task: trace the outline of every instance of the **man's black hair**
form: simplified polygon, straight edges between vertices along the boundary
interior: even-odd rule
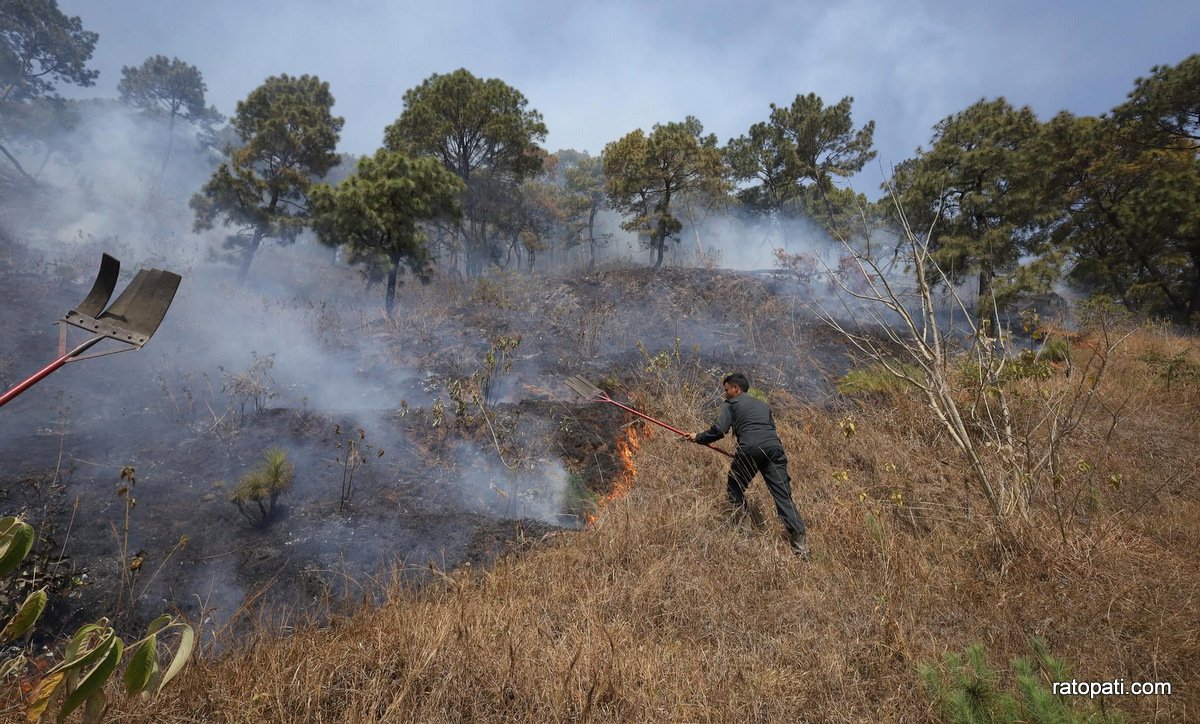
[[[739,372],[730,374],[725,377],[722,382],[737,385],[742,392],[747,392],[750,388],[750,384],[747,376]]]

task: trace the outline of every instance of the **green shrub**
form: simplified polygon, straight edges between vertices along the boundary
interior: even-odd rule
[[[927,690],[945,719],[956,724],[1001,723],[1021,721],[1036,724],[1086,723],[1091,724],[1116,724],[1125,720],[1118,712],[1092,711],[1082,714],[1076,711],[1065,697],[1055,695],[1047,684],[1052,681],[1067,681],[1071,678],[1064,663],[1050,655],[1043,641],[1033,637],[1030,642],[1035,654],[1035,659],[1017,658],[1011,662],[1017,691],[1013,694],[1001,688],[999,674],[989,666],[982,644],[975,644],[967,649],[965,659],[957,653],[946,653],[940,666],[922,665],[917,668]]]
[[[1038,355],[1045,360],[1058,363],[1066,362],[1070,359],[1071,349],[1070,343],[1065,338],[1059,337],[1050,337]]]
[[[1056,337],[1047,340],[1040,348],[1022,350],[1014,357],[1009,358],[1002,371],[1001,380],[1005,382],[1011,382],[1024,379],[1046,380],[1054,373],[1054,364],[1069,362],[1071,351],[1070,343],[1062,338]]]
[[[265,452],[262,464],[243,476],[231,496],[231,500],[243,515],[255,525],[265,525],[271,517],[278,497],[290,488],[294,475],[294,468],[287,458],[286,452],[276,447]]]
[[[880,396],[889,397],[903,394],[909,387],[908,383],[891,372],[882,363],[874,362],[868,365],[849,370],[844,376],[837,381],[837,390],[843,394],[854,396]],[[923,373],[916,365],[891,362],[892,368],[918,380],[923,379]]]

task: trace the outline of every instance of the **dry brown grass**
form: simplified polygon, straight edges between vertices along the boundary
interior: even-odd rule
[[[1062,483],[1075,495],[1059,517],[1047,485],[1017,551],[997,546],[982,500],[967,492],[966,472],[919,403],[903,397],[854,411],[857,434],[847,439],[840,423],[846,414],[779,401],[775,410],[816,558],[808,564],[791,557],[762,482],[751,487],[751,502],[766,512],[764,528],[747,530],[727,524],[720,511],[726,459],[659,434],[645,442],[636,455],[638,477],[630,495],[607,506],[593,529],[560,536],[484,571],[459,570],[418,592],[395,588],[387,605],[284,636],[262,630],[237,651],[198,662],[153,705],[132,703],[114,694],[116,720],[164,722],[627,721],[926,721],[938,717],[916,674],[917,666],[981,641],[993,665],[1006,671],[1009,659],[1029,654],[1029,636],[1041,636],[1081,680],[1171,681],[1173,696],[1109,700],[1133,720],[1195,721],[1200,715],[1200,628],[1196,602],[1200,592],[1200,512],[1196,476],[1200,407],[1195,382],[1168,391],[1139,358],[1154,345],[1173,345],[1200,360],[1195,341],[1139,333],[1113,361],[1103,398],[1066,451],[1091,466]],[[658,378],[645,394],[654,411],[694,429],[702,428],[711,410],[696,409],[690,381]],[[1119,410],[1116,428],[1105,409]]]

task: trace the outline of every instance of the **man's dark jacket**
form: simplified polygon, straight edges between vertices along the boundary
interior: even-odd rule
[[[777,433],[770,408],[766,403],[743,392],[735,397],[725,400],[713,425],[707,430],[697,435],[696,443],[707,444],[719,440],[732,429],[737,440],[739,451],[758,449],[783,448]]]

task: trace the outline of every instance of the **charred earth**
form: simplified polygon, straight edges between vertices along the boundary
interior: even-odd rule
[[[163,611],[181,611],[210,630],[261,618],[327,614],[344,602],[372,598],[394,575],[413,585],[455,566],[486,564],[503,553],[578,526],[626,474],[617,449],[633,419],[615,408],[580,401],[560,380],[582,372],[628,402],[669,362],[711,372],[714,389],[697,391],[698,400],[715,405],[718,376],[732,368],[746,369],[761,386],[812,400],[829,392],[822,370],[844,366],[844,353],[803,308],[807,290],[781,279],[717,270],[612,268],[585,275],[550,278],[503,273],[472,282],[443,279],[402,289],[400,312],[386,319],[355,274],[314,249],[269,254],[251,288],[234,287],[228,268],[203,261],[183,263],[180,294],[154,340],[141,352],[70,364],[0,410],[0,491],[4,515],[24,512],[40,531],[39,551],[18,588],[51,574],[58,590],[40,630],[49,637],[105,614],[133,630]],[[101,250],[123,254],[128,267],[168,264],[111,240],[83,242],[53,254],[8,240],[0,253],[0,326],[9,342],[0,353],[0,387],[9,388],[52,358],[57,340],[56,321],[86,294]],[[295,475],[290,489],[250,516],[231,502],[239,483],[271,448],[284,451]]]

